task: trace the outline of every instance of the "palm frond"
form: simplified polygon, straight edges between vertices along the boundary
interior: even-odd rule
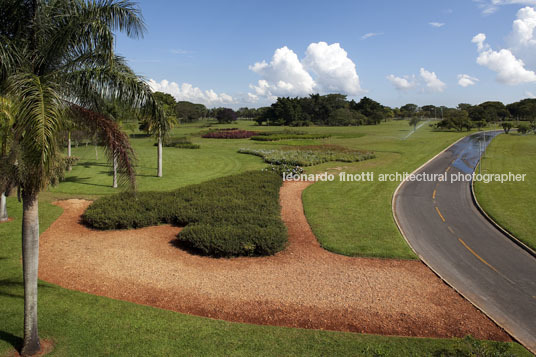
[[[54,82],[43,81],[43,79],[33,74],[19,74],[11,77],[9,81],[10,93],[20,99],[16,121],[14,127],[14,136],[20,147],[23,166],[29,171],[22,174],[28,174],[23,179],[24,189],[41,190],[47,186],[55,169],[57,158],[58,140],[65,117],[65,106]]]
[[[141,12],[135,2],[124,0],[92,0],[94,1],[82,2],[81,15],[86,18],[93,19],[101,21],[112,29],[112,31],[117,30],[125,33],[130,37],[136,38],[142,36],[146,29]]]
[[[120,130],[119,125],[104,115],[75,104],[70,103],[70,109],[72,114],[73,120],[77,121],[79,125],[88,129],[88,131],[96,133],[100,139],[104,142],[107,156],[111,162],[116,157],[118,166],[118,172],[124,184],[128,180],[132,188],[135,188],[135,171],[134,167],[135,157],[134,151],[126,134]]]

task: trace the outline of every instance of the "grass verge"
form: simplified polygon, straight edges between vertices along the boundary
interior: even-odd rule
[[[536,166],[536,135],[527,135],[509,134],[497,136],[490,144],[482,161],[482,173],[493,174],[501,174],[511,172],[515,174],[526,174],[525,180],[520,182],[506,182],[502,183],[495,181],[488,183],[479,181],[474,184],[475,193],[480,204],[489,216],[499,224],[528,246],[536,250],[536,222],[534,218],[536,214]]]
[[[520,345],[459,339],[439,339],[392,337],[242,324],[197,317],[68,290],[45,282],[39,282],[39,325],[40,337],[54,340],[55,346],[51,356],[154,356],[173,355],[234,356],[315,356],[338,355],[387,356],[427,356],[446,355],[469,356],[476,351],[487,351],[488,355],[506,350],[508,355],[531,356]],[[23,300],[20,229],[21,223],[21,205],[12,198],[8,198],[10,213],[15,219],[11,222],[0,224],[0,340],[0,356],[11,354],[12,349],[21,347],[23,330]],[[61,213],[61,209],[46,202],[40,202],[41,231],[45,230]]]

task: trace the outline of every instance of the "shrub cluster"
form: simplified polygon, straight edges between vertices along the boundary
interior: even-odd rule
[[[298,140],[303,139],[301,140],[312,139],[322,139],[330,137],[330,135],[324,134],[286,134],[282,133],[282,134],[257,135],[250,138],[251,140],[260,141],[272,141],[289,140],[293,140],[297,139]]]
[[[296,165],[280,164],[281,165],[270,164],[270,166],[262,170],[265,171],[274,172],[281,176],[285,175],[286,177],[302,174],[304,171],[302,167]]]
[[[177,244],[203,254],[218,257],[271,255],[283,249],[287,241],[286,229],[280,217],[279,192],[282,182],[279,176],[272,172],[251,171],[243,174],[221,178],[169,192],[145,192],[137,193],[127,192],[101,198],[97,200],[87,209],[82,218],[85,224],[96,229],[119,229],[138,228],[166,223],[185,227],[177,237]]]
[[[210,131],[202,135],[203,138],[207,138],[228,139],[240,139],[249,138],[258,134],[257,132],[236,129],[232,130],[228,130],[222,129],[224,130],[218,130]]]
[[[263,158],[265,162],[276,165],[305,166],[311,166],[331,161],[352,162],[364,161],[375,157],[374,153],[368,152],[349,150],[343,150],[329,146],[320,146],[316,147],[301,147],[297,149],[268,150],[258,149],[247,149],[243,148],[238,151],[240,153],[255,155]]]
[[[199,149],[201,145],[195,144],[193,144],[188,138],[184,137],[176,137],[174,138],[168,138],[164,141],[163,146],[166,147],[182,148],[187,149]],[[156,146],[157,144],[158,143],[153,144]]]

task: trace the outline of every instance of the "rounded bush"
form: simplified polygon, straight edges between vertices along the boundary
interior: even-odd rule
[[[286,231],[285,226],[274,221],[269,227],[262,227],[253,224],[231,225],[220,225],[214,226],[206,224],[193,224],[188,226],[180,232],[177,238],[184,246],[206,255],[217,257],[248,256],[271,255],[276,253],[284,248],[286,243]]]
[[[237,256],[270,255],[284,248],[287,238],[286,228],[280,218],[279,190],[282,184],[282,178],[274,172],[256,171],[217,179],[200,184],[181,188],[171,192],[161,192],[123,193],[97,199],[83,214],[83,222],[90,227],[98,229],[121,229],[138,228],[167,223],[184,227],[177,239],[184,246],[203,254],[221,257]]]

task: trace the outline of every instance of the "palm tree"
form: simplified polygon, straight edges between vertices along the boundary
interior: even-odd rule
[[[158,112],[156,115],[154,114],[142,119],[141,129],[157,138],[157,177],[163,177],[163,142],[169,132],[177,123],[177,119],[174,110],[175,99],[169,94],[159,92],[155,92],[153,95],[155,100],[158,104],[157,108]]]
[[[160,112],[146,83],[132,72],[123,58],[116,55],[114,49],[114,31],[121,31],[134,38],[141,36],[145,29],[140,11],[133,2],[122,0],[0,0],[0,93],[4,93],[17,102],[18,109],[13,128],[13,147],[19,149],[9,152],[14,158],[10,173],[0,173],[16,177],[23,203],[22,236],[23,247],[24,303],[24,340],[21,354],[28,356],[37,353],[40,349],[37,320],[37,282],[39,242],[38,193],[55,180],[64,168],[64,161],[59,149],[61,136],[67,122],[72,118],[100,133],[101,141],[105,143],[109,159],[116,158],[121,178],[128,178],[134,187],[133,151],[126,136],[113,121],[101,114],[106,100],[120,100],[134,107],[148,109],[155,118]]]

